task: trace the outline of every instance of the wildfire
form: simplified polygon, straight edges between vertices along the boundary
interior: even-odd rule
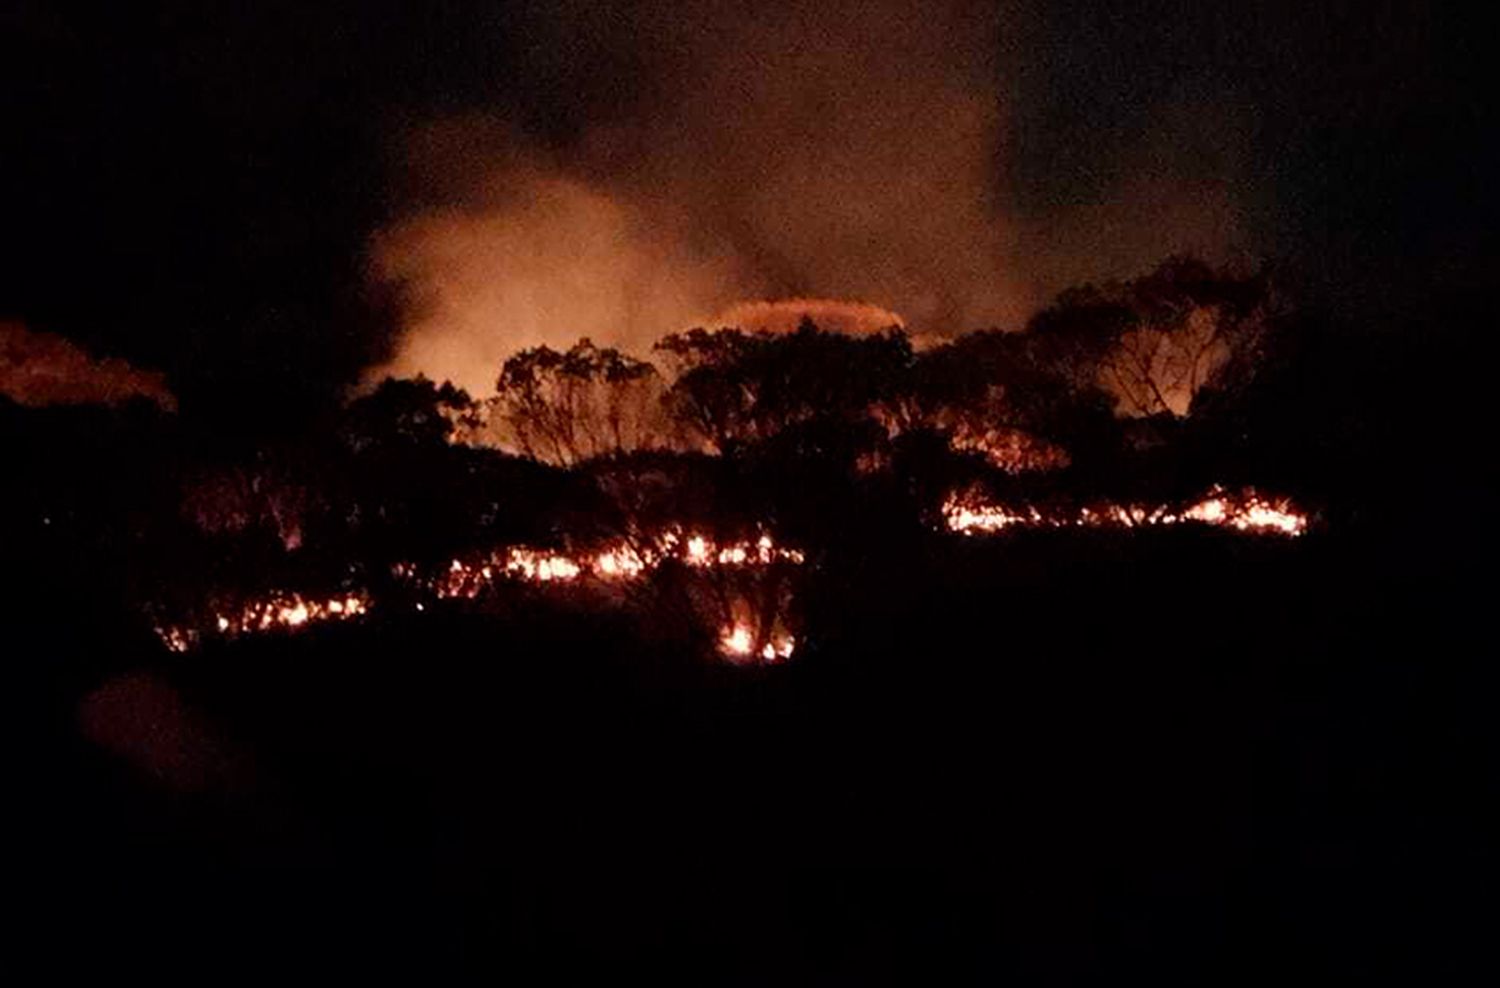
[[[210,625],[220,636],[228,638],[277,630],[295,630],[311,624],[352,619],[368,614],[373,605],[369,595],[362,590],[328,598],[311,598],[293,592],[274,591],[264,596],[248,601],[235,608],[213,612]],[[159,626],[156,630],[163,643],[172,651],[185,652],[201,643],[203,632],[193,627]]]
[[[824,330],[854,335],[879,333],[894,327],[905,329],[907,323],[899,314],[881,306],[861,301],[820,298],[788,298],[771,300],[742,301],[721,312],[707,323],[714,327],[735,327],[750,331],[761,330],[777,333],[789,333],[795,330],[804,318],[810,318]]]
[[[745,540],[720,541],[705,533],[671,528],[647,539],[618,541],[576,551],[516,546],[468,559],[451,559],[437,574],[427,575],[415,563],[396,564],[393,574],[423,595],[440,600],[471,600],[509,581],[552,587],[590,581],[605,585],[635,582],[669,562],[697,570],[757,570],[779,564],[802,565],[807,560],[803,551],[780,545],[766,532]],[[1246,533],[1297,537],[1307,532],[1308,516],[1287,499],[1266,497],[1250,489],[1234,493],[1216,488],[1186,506],[1107,503],[1080,507],[1015,507],[993,502],[973,492],[951,494],[941,509],[947,530],[967,535],[1000,532],[1012,528],[1141,527],[1186,524],[1212,525]],[[277,590],[228,608],[214,609],[203,623],[157,625],[156,633],[170,650],[186,653],[213,635],[223,638],[299,629],[315,624],[360,618],[376,607],[370,594],[360,589],[328,597]],[[743,609],[719,629],[718,650],[727,661],[737,664],[756,662],[771,664],[790,659],[798,642],[777,617],[761,618]]]
[[[474,560],[452,559],[445,573],[431,584],[431,591],[436,597],[472,599],[504,577],[534,583],[567,583],[586,578],[607,582],[636,580],[671,559],[694,568],[766,566],[780,561],[800,566],[806,559],[802,551],[779,546],[765,533],[753,541],[718,542],[706,535],[671,529],[640,543],[623,540],[593,550],[571,554],[557,551],[515,547]],[[416,579],[415,568],[404,564],[396,568],[397,576]]]
[[[768,533],[751,540],[719,542],[707,535],[672,528],[639,545],[625,540],[577,553],[515,546],[471,560],[452,559],[438,575],[428,578],[413,562],[394,565],[393,575],[436,599],[474,599],[505,581],[547,585],[571,584],[587,578],[611,584],[637,580],[671,559],[694,569],[731,569],[763,567],[776,563],[803,564],[806,556],[799,550],[779,546]],[[325,599],[282,591],[274,591],[231,608],[213,611],[204,625],[158,624],[156,634],[171,651],[188,652],[212,634],[225,638],[282,630],[295,630],[314,624],[366,616],[374,607],[374,601],[363,591]],[[739,660],[757,654],[769,663],[790,657],[794,642],[786,633],[758,646],[749,638],[744,651],[726,645],[724,653]]]
[[[756,657],[768,664],[779,662],[790,658],[795,648],[795,638],[785,632],[773,636],[758,647],[755,636],[747,624],[736,624],[722,630],[719,642],[720,652],[732,662],[741,663]]]
[[[1101,506],[1043,511],[1034,506],[1019,509],[988,501],[974,494],[953,494],[941,508],[948,530],[964,534],[992,533],[1015,527],[1050,528],[1087,527],[1118,527],[1131,528],[1192,523],[1231,528],[1241,532],[1295,537],[1306,533],[1308,516],[1285,498],[1267,498],[1249,489],[1232,495],[1216,487],[1200,499],[1181,509],[1166,505],[1108,504]]]
[[[952,430],[949,437],[950,448],[959,451],[980,454],[993,466],[1008,473],[1043,472],[1065,468],[1071,460],[1064,449],[1016,429],[995,429],[979,431],[963,425]]]

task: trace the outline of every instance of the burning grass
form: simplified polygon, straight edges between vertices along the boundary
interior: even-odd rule
[[[1249,489],[1233,493],[1215,487],[1202,497],[1186,505],[1127,503],[1107,503],[1089,506],[1012,506],[992,501],[975,492],[955,493],[946,500],[941,511],[948,530],[965,535],[991,534],[1015,528],[1135,528],[1195,524],[1227,528],[1241,533],[1299,537],[1308,530],[1308,515],[1286,498],[1270,498]]]
[[[804,551],[783,545],[764,529],[748,538],[720,540],[707,533],[672,527],[644,539],[623,539],[570,550],[515,546],[451,560],[435,570],[412,563],[397,563],[392,574],[410,592],[407,605],[421,611],[434,601],[474,601],[519,585],[559,592],[593,593],[614,601],[671,568],[704,586],[690,593],[695,620],[716,628],[716,648],[722,659],[733,664],[776,664],[790,659],[799,643],[787,615],[792,611],[789,587],[775,575],[789,567],[802,571],[808,559]],[[1085,505],[1005,505],[973,490],[951,494],[941,507],[944,529],[968,537],[1020,529],[1145,528],[1191,525],[1215,527],[1241,534],[1296,538],[1308,532],[1309,516],[1288,499],[1267,496],[1250,489],[1232,492],[1216,487],[1197,499],[1182,505],[1109,502]],[[356,589],[325,596],[276,589],[235,603],[211,606],[196,619],[158,623],[156,633],[170,650],[187,653],[206,641],[275,632],[294,632],[309,626],[360,619],[382,606],[368,590]]]
[[[806,555],[800,550],[780,545],[768,532],[743,540],[718,540],[710,535],[673,528],[639,541],[622,540],[576,551],[515,546],[462,559],[456,557],[435,573],[414,563],[397,563],[392,570],[398,582],[410,590],[419,612],[431,601],[474,600],[516,584],[543,588],[582,587],[600,591],[639,584],[663,567],[676,564],[688,573],[705,576],[726,572],[754,573],[780,566],[802,567]],[[345,621],[370,614],[379,606],[371,593],[361,590],[325,597],[282,590],[274,590],[229,604],[212,605],[197,619],[157,623],[156,634],[172,652],[189,652],[211,638],[229,639],[252,634],[296,631],[311,625]],[[734,608],[727,601],[722,608],[730,622],[721,637],[721,654],[737,663],[758,657],[767,662],[781,661],[791,656],[796,641],[779,616],[768,622],[727,614]]]

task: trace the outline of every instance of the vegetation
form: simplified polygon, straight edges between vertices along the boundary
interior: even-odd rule
[[[1305,961],[1306,923],[1317,926],[1323,970],[1342,971],[1399,922],[1454,929],[1404,849],[1423,845],[1457,868],[1481,847],[1481,834],[1443,824],[1442,782],[1483,775],[1483,691],[1424,692],[1476,651],[1453,614],[1481,613],[1463,564],[1481,499],[1457,437],[1484,392],[1463,376],[1483,365],[1440,332],[1481,309],[1434,312],[1432,333],[1354,342],[1333,323],[1266,303],[1264,279],[1204,283],[1187,264],[1138,282],[1067,295],[1020,332],[977,332],[922,350],[898,333],[847,339],[808,325],[784,336],[698,331],[662,341],[655,366],[583,343],[566,354],[531,350],[505,365],[498,397],[479,401],[433,381],[388,381],[298,439],[244,453],[149,402],[114,409],[0,406],[0,430],[12,470],[0,512],[19,644],[7,655],[29,705],[21,726],[60,752],[48,772],[70,781],[33,805],[73,858],[51,877],[160,888],[165,910],[136,918],[127,892],[100,900],[122,949],[165,925],[209,957],[230,924],[354,944],[385,934],[427,969],[463,952],[464,924],[494,924],[478,966],[530,961],[581,978],[627,954],[705,975],[678,940],[705,937],[761,961],[762,933],[799,908],[852,937],[884,922],[934,932],[910,953],[863,938],[826,962],[835,977],[921,976],[931,951],[977,956],[987,935],[931,919],[936,909],[990,916],[996,889],[963,879],[978,863],[1002,869],[1009,901],[1036,905],[1004,920],[1025,973],[1131,972],[1144,943],[1194,983],[1266,979]],[[585,537],[636,539],[673,522],[726,537],[763,524],[806,551],[815,580],[786,565],[757,576],[665,565],[622,606],[531,590],[438,608],[386,607],[365,620],[167,654],[140,604],[185,605],[206,589],[361,586],[400,602],[393,562],[439,566],[473,546],[560,545]],[[931,515],[953,485],[973,482],[1022,499],[1195,492],[1213,482],[1259,484],[1313,500],[1329,523],[1318,538],[1253,543],[1208,531],[1022,533],[992,542],[939,535]],[[570,900],[524,870],[625,861],[740,864],[729,912],[704,915],[690,881],[631,881],[617,899]],[[1212,310],[1225,353],[1192,372],[1191,402],[1121,407],[1128,394],[1177,391],[1154,378],[1145,392],[1111,387],[1117,373],[1176,365],[1119,357],[1131,333],[1202,334],[1182,299]],[[796,659],[771,668],[704,662],[714,629],[703,612],[736,607],[798,622]],[[772,865],[952,865],[952,883],[858,887],[830,878],[800,890],[771,886]],[[315,902],[287,901],[277,867],[315,861],[333,888]],[[504,897],[433,916],[427,903],[465,900],[473,873],[513,873]],[[1089,926],[1096,902],[1142,921],[1129,937]],[[225,907],[199,910],[206,882]]]

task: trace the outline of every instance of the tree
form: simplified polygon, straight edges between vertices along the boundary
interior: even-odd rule
[[[411,379],[386,378],[372,393],[355,400],[345,410],[342,432],[346,444],[356,453],[380,446],[431,446],[448,444],[457,428],[472,420],[476,406],[467,393],[448,382],[438,385],[422,376]]]
[[[1109,427],[1109,401],[1093,380],[1092,371],[1080,372],[1078,368],[1093,365],[1084,344],[1090,337],[1081,333],[1077,341],[1061,333],[1049,340],[1029,334],[989,330],[972,333],[921,355],[912,389],[918,424],[947,436],[950,447],[982,453],[994,465],[1012,472],[1054,468],[1065,464],[1073,452],[1090,448]]]
[[[245,533],[272,532],[285,550],[291,551],[301,547],[310,516],[320,509],[318,492],[286,457],[258,453],[253,461],[210,470],[190,479],[183,487],[182,511],[203,534],[217,537],[240,536]]]
[[[323,486],[337,503],[338,529],[327,538],[345,538],[366,561],[371,573],[380,573],[390,562],[441,559],[454,552],[506,538],[528,536],[547,503],[560,499],[562,480],[549,468],[455,441],[479,426],[479,408],[464,391],[419,377],[412,380],[388,380],[373,392],[348,406],[341,431],[343,442],[321,461]]]
[[[742,444],[765,440],[791,426],[816,420],[854,424],[875,417],[882,406],[896,401],[902,393],[914,358],[908,338],[900,330],[860,337],[825,332],[805,318],[794,333],[780,334],[724,329],[715,332],[699,329],[666,337],[655,348],[670,356],[679,373],[666,397],[669,411],[678,422],[709,448],[725,453]]]
[[[610,348],[599,348],[585,337],[564,353],[542,346],[523,351],[506,360],[497,383],[497,395],[486,403],[482,423],[469,434],[481,443],[515,451],[542,462],[568,466],[596,457],[630,451],[673,447],[672,429],[660,408],[663,387],[655,366]]]
[[[1189,257],[1173,257],[1143,277],[1127,282],[1073,290],[1060,296],[1054,305],[1032,319],[1025,332],[1035,340],[1048,364],[1077,386],[1090,379],[1112,397],[1117,413],[1126,417],[1187,417],[1200,394],[1244,388],[1254,376],[1270,324],[1272,297],[1266,272],[1242,276]]]

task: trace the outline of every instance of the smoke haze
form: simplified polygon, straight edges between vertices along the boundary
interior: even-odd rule
[[[1027,20],[975,3],[830,2],[756,6],[693,0],[602,9],[593,4],[538,5],[506,28],[521,39],[514,83],[490,111],[416,120],[393,139],[403,213],[371,242],[375,270],[405,290],[404,330],[392,362],[373,371],[451,380],[477,393],[489,393],[504,356],[531,344],[565,346],[583,336],[640,353],[663,334],[710,321],[744,300],[808,297],[855,300],[892,311],[915,333],[948,334],[990,325],[1015,326],[1059,289],[1080,278],[1133,274],[1175,249],[1219,253],[1239,236],[1234,199],[1224,181],[1202,181],[1194,161],[1166,160],[1158,149],[1181,141],[1181,126],[1144,133],[1099,165],[1117,176],[1091,196],[1022,209],[1007,184],[1009,149],[1016,140],[1012,95],[1029,57]],[[1231,123],[1203,132],[1209,151],[1233,150]]]

